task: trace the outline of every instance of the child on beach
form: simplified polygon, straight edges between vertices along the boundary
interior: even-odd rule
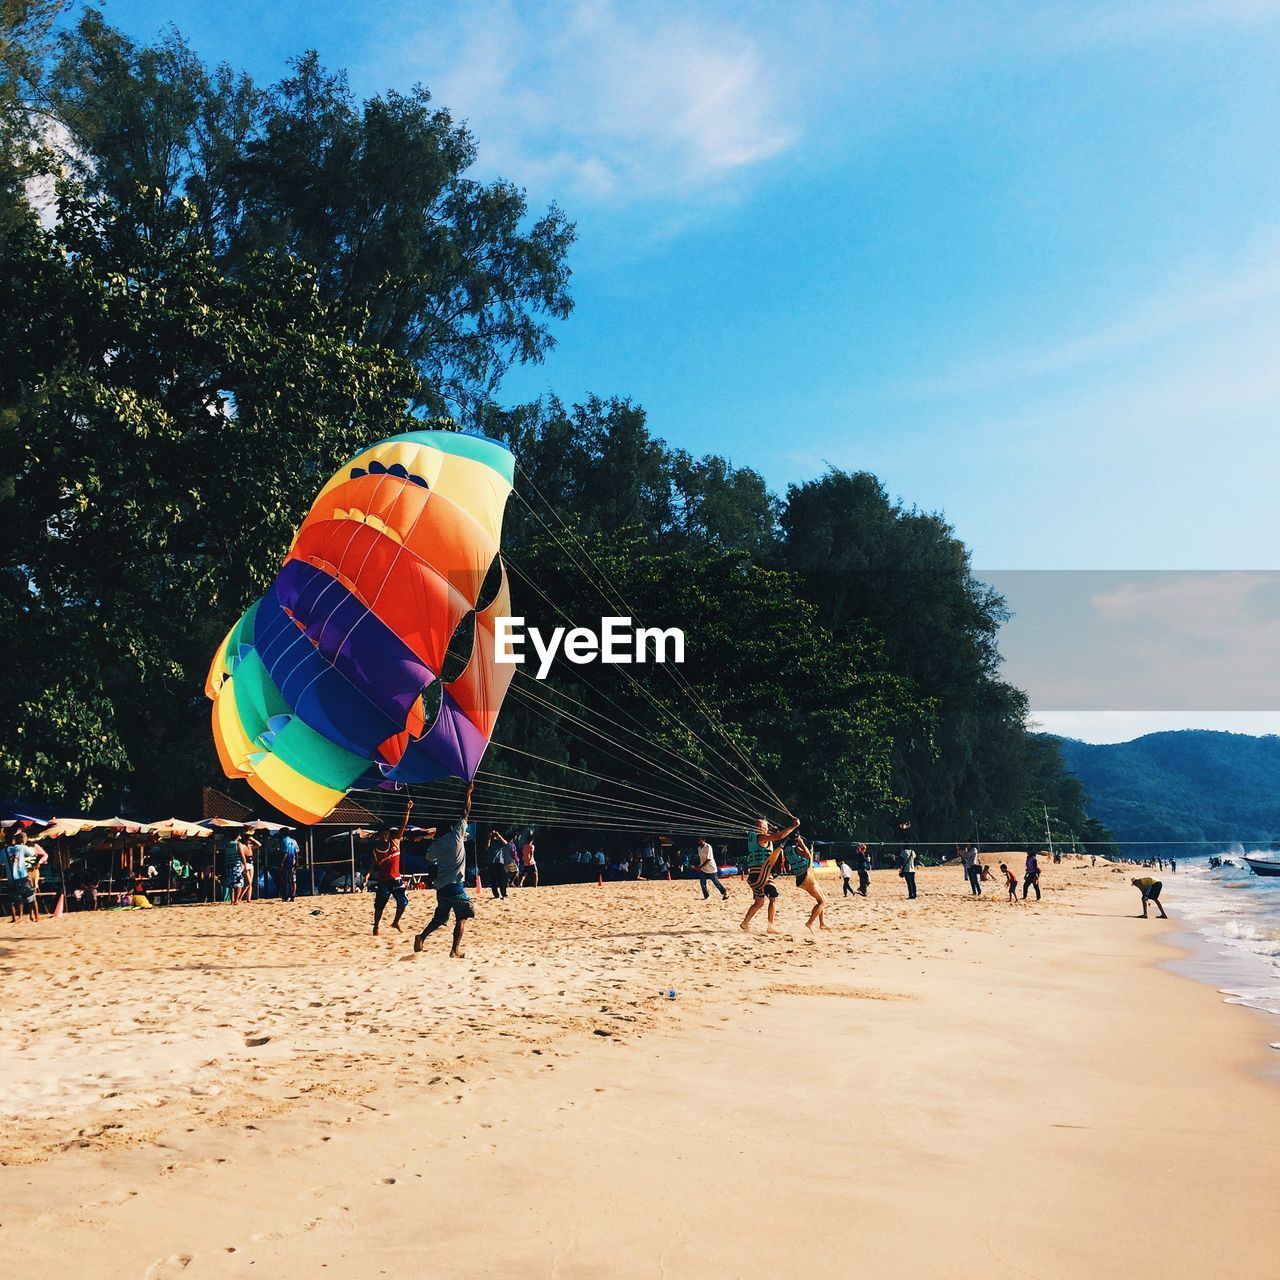
[[[852,885],[853,874],[853,870],[846,860],[840,860],[837,865],[842,878],[843,892],[843,896],[851,896],[854,892]]]
[[[451,911],[455,916],[450,957],[463,958],[462,940],[466,921],[474,917],[474,909],[465,887],[465,841],[475,781],[467,785],[462,814],[458,821],[434,840],[427,857],[435,860],[437,868],[435,882],[437,897],[437,908],[429,923],[414,939],[414,953],[421,952],[426,938],[448,921]]]
[[[1004,875],[1008,896],[1009,903],[1016,903],[1018,900],[1018,881],[1017,877],[1008,867],[1006,863],[1000,863],[1000,869]]]

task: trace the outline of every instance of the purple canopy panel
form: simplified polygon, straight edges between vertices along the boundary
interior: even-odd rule
[[[446,690],[442,695],[440,712],[434,723],[421,738],[411,741],[400,762],[389,776],[408,782],[426,782],[450,775],[469,779],[473,776],[489,743]]]

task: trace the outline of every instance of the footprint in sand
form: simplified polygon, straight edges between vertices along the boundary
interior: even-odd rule
[[[144,1273],[148,1280],[168,1280],[169,1277],[176,1276],[189,1267],[194,1259],[194,1255],[188,1254],[175,1254],[153,1264]]]

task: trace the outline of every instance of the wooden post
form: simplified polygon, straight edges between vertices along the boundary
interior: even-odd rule
[[[354,843],[354,830],[350,830],[349,835],[350,859],[351,877],[350,892],[354,893],[356,890],[356,869]]]

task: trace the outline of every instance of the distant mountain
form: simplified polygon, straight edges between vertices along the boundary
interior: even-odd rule
[[[1118,840],[1170,841],[1209,840],[1225,845],[1238,840],[1256,846],[1280,839],[1280,737],[1191,730],[1154,733],[1120,744],[1094,745],[1071,739],[1059,739],[1066,766],[1081,779],[1088,795],[1087,812],[1111,828]]]

